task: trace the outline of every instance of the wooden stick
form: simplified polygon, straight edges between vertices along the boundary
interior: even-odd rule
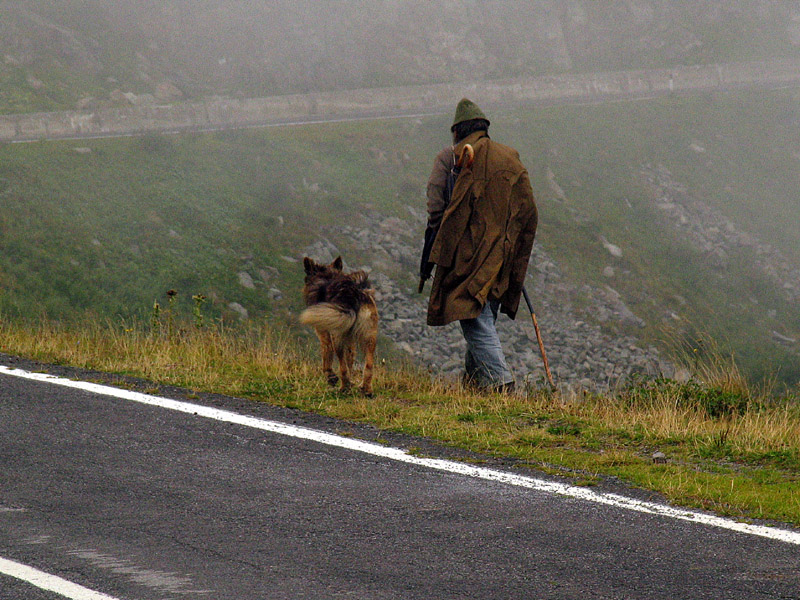
[[[543,362],[547,378],[550,385],[554,390],[556,387],[550,369],[543,342],[537,320],[527,291],[523,286],[523,295],[531,315],[534,328]]]

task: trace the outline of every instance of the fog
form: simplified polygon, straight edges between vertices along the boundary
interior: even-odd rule
[[[572,71],[577,72],[736,61],[800,55],[800,2],[759,0],[636,0],[597,2],[591,0],[509,1],[338,0],[300,0],[263,2],[228,0],[176,0],[169,2],[133,2],[129,0],[64,0],[57,2],[31,1],[0,3],[5,14],[4,51],[13,55],[19,45],[32,61],[51,44],[60,60],[86,63],[98,72],[143,90],[146,82],[166,78],[188,95],[223,93],[254,95],[453,81],[474,81]],[[30,40],[19,39],[23,29]],[[109,73],[115,67],[127,72]]]
[[[513,88],[514,82],[551,75],[682,68],[688,74],[693,66],[726,65],[751,61],[800,60],[800,1],[763,0],[590,0],[494,1],[452,0],[437,2],[418,0],[174,0],[167,2],[120,0],[0,1],[0,113],[36,112],[116,107],[139,96],[163,103],[220,96],[237,98],[445,83],[463,84],[480,93],[480,82],[496,81]],[[800,119],[797,109],[788,108],[778,116],[793,128]],[[769,86],[780,85],[780,78],[773,78]]]

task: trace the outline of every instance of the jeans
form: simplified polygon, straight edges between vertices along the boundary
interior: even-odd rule
[[[479,387],[488,388],[493,388],[512,383],[514,379],[506,363],[495,324],[500,303],[496,301],[487,301],[482,312],[477,318],[459,321],[467,344],[465,364],[467,378]]]

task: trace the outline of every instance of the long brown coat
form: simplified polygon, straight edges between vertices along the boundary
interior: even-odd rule
[[[457,179],[450,203],[445,212],[429,259],[437,265],[429,302],[427,322],[431,326],[444,325],[455,320],[475,318],[480,314],[487,300],[500,300],[501,311],[513,319],[517,311],[538,221],[538,215],[527,171],[520,161],[516,150],[495,142],[484,132],[475,132],[454,148],[457,156],[464,144],[471,144],[476,154],[472,166],[463,169]],[[437,179],[433,173],[430,180]]]

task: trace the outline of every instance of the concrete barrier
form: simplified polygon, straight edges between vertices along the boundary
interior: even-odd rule
[[[669,69],[619,71],[615,72],[555,75],[511,80],[363,89],[245,99],[209,98],[202,101],[165,105],[145,105],[98,109],[94,111],[70,111],[46,113],[0,115],[0,141],[14,141],[136,134],[182,130],[186,131],[277,124],[288,122],[387,115],[399,115],[451,109],[462,96],[469,96],[481,105],[523,105],[528,103],[603,99],[734,87],[800,84],[800,61],[795,59],[715,65],[681,66]]]

